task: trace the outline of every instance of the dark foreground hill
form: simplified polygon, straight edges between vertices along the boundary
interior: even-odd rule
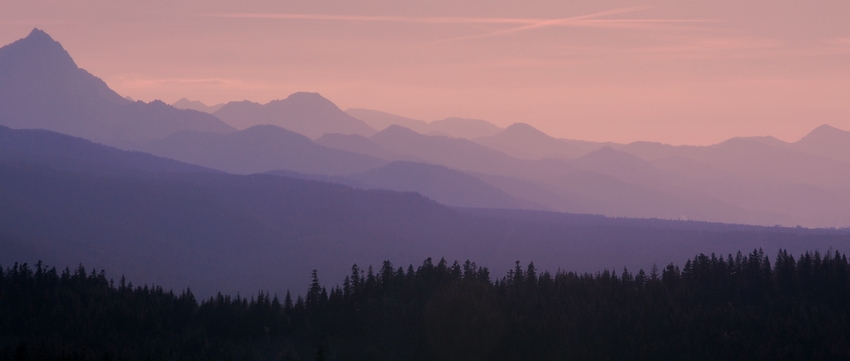
[[[850,264],[841,252],[806,253],[798,257],[781,250],[774,259],[757,250],[748,254],[697,256],[679,266],[672,264],[648,271],[606,270],[595,274],[541,271],[533,264],[517,265],[505,274],[492,275],[488,269],[467,261],[461,264],[428,259],[417,266],[397,267],[387,260],[374,269],[354,266],[339,286],[322,285],[315,272],[305,294],[281,296],[260,292],[253,296],[221,296],[197,299],[189,289],[177,294],[158,287],[141,286],[80,266],[75,271],[17,264],[0,272],[0,360],[139,360],[162,359],[203,360],[724,360],[833,360],[850,358]]]
[[[7,139],[18,137],[16,146],[0,147],[0,263],[43,260],[58,266],[84,264],[126,275],[137,282],[154,282],[169,288],[190,287],[202,296],[217,291],[248,294],[262,289],[283,295],[286,289],[302,289],[305,276],[315,269],[328,279],[342,279],[351,263],[376,264],[389,258],[404,264],[417,262],[423,258],[474,259],[503,273],[499,266],[532,259],[540,268],[594,271],[602,267],[645,268],[684,258],[700,252],[726,253],[762,247],[771,254],[782,248],[798,253],[808,249],[846,249],[850,244],[850,234],[844,231],[742,226],[706,223],[621,219],[547,212],[493,211],[448,208],[415,193],[355,189],[331,183],[266,175],[231,175],[135,152],[128,152],[49,132],[5,129]],[[37,144],[63,144],[53,148]]]

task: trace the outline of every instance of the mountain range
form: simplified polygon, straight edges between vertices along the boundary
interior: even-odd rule
[[[312,173],[330,175],[340,175],[356,173],[382,166],[389,162],[375,157],[328,148],[315,143],[304,135],[272,125],[258,125],[243,130],[227,134],[204,132],[183,131],[177,132],[165,138],[147,143],[141,149],[153,154],[238,174],[262,173],[274,170],[287,170],[304,173]]]
[[[844,226],[850,223],[848,177],[850,133],[827,125],[819,127],[796,143],[787,143],[771,137],[736,138],[711,146],[670,146],[659,143],[637,142],[627,144],[599,143],[553,138],[527,124],[518,123],[493,136],[471,139],[475,143],[501,154],[478,148],[467,142],[398,131],[398,127],[411,122],[382,112],[383,119],[388,122],[397,121],[372,138],[375,143],[391,151],[421,158],[427,161],[477,173],[491,184],[516,197],[540,203],[554,210],[622,216],[702,219],[727,222],[816,226]],[[533,170],[517,160],[546,163],[550,167],[544,171]],[[573,167],[572,177],[566,175],[567,164]],[[543,175],[561,169],[560,176]],[[366,111],[350,110],[355,115]]]
[[[191,110],[180,110],[159,101],[149,103],[129,101],[113,91],[100,79],[78,67],[62,46],[43,31],[35,28],[27,37],[0,48],[0,125],[16,128],[38,128],[52,130],[93,140],[106,144],[127,148],[131,148],[151,140],[167,136],[177,130],[183,129],[207,132],[228,133],[235,130],[214,116]]]
[[[222,103],[210,106],[207,105],[202,102],[198,101],[191,101],[186,98],[181,98],[177,102],[170,104],[174,107],[180,109],[187,109],[199,111],[211,114],[219,109],[225,105]]]
[[[367,136],[374,134],[375,130],[364,122],[349,115],[341,110],[334,104],[317,93],[300,92],[292,94],[284,100],[275,100],[265,104],[261,104],[248,101],[234,102],[229,102],[212,114],[238,129],[244,129],[252,126],[268,124],[278,126],[307,136],[312,139],[316,139],[327,133],[356,134]]]
[[[190,288],[202,298],[216,292],[249,294],[261,288],[277,294],[306,288],[305,277],[315,268],[324,279],[342,279],[353,262],[365,267],[390,259],[399,264],[419,263],[423,256],[462,260],[475,258],[500,273],[508,270],[515,260],[532,260],[542,269],[566,269],[593,272],[603,260],[637,270],[709,250],[722,254],[761,247],[769,254],[783,248],[795,253],[806,249],[850,246],[848,231],[746,226],[699,222],[627,219],[536,211],[510,211],[476,208],[450,208],[412,192],[357,189],[333,183],[267,174],[235,175],[138,152],[121,150],[45,130],[15,130],[0,126],[0,254],[0,263],[43,261],[55,265],[78,265],[109,269],[139,282],[152,282],[167,288]],[[379,172],[392,172],[412,165],[399,163]],[[384,179],[367,173],[358,177],[366,182]],[[450,174],[439,179],[449,180],[460,175]]]
[[[850,239],[850,217],[850,133],[824,124],[796,143],[765,137],[737,138],[709,146],[675,146],[646,142],[626,144],[590,142],[552,137],[528,124],[514,124],[504,129],[483,121],[450,118],[429,123],[385,113],[350,109],[346,113],[317,93],[297,93],[269,103],[230,102],[215,110],[185,100],[174,104],[206,111],[179,109],[160,101],[138,102],[123,98],[95,76],[78,67],[59,43],[37,28],[25,38],[0,49],[0,265],[42,260],[51,265],[105,268],[135,280],[177,289],[189,287],[204,298],[216,292],[249,294],[261,289],[280,294],[302,290],[312,269],[325,279],[342,280],[354,262],[366,268],[388,259],[402,266],[426,259],[473,260],[501,275],[518,261],[533,261],[539,269],[593,272],[609,266],[647,269],[702,253],[724,254],[761,248],[770,255],[782,248],[795,255],[807,250],[847,249]]]
[[[554,138],[528,124],[518,123],[503,129],[485,121],[456,118],[427,122],[372,110],[352,109],[345,112],[317,93],[295,93],[284,99],[261,104],[246,101],[226,103],[216,110],[201,103],[183,99],[174,105],[207,111],[178,109],[161,102],[134,102],[121,97],[99,79],[78,67],[60,44],[36,28],[26,37],[0,49],[0,123],[15,128],[41,128],[81,137],[100,143],[140,151],[230,173],[241,174],[274,172],[368,188],[414,191],[451,206],[536,209],[626,217],[689,219],[766,225],[843,226],[850,224],[850,209],[844,205],[850,200],[850,133],[824,124],[794,144],[767,137],[736,138],[711,146],[675,146],[646,142],[626,144],[604,143]]]
[[[367,123],[375,129],[383,130],[392,125],[398,125],[426,135],[438,135],[469,139],[491,136],[496,134],[504,129],[486,121],[478,119],[470,119],[455,117],[451,117],[430,122],[408,118],[379,111],[366,109],[353,108],[345,111],[350,115]]]

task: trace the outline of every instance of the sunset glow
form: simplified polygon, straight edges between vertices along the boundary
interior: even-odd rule
[[[793,142],[821,123],[850,130],[850,24],[850,4],[842,1],[803,3],[785,1],[713,2],[655,1],[637,3],[624,1],[503,3],[435,1],[412,6],[389,1],[351,3],[334,1],[170,2],[143,3],[34,1],[0,4],[0,43],[7,44],[27,34],[34,26],[48,31],[74,55],[78,65],[99,76],[122,95],[143,100],[161,99],[169,104],[183,97],[212,104],[245,99],[260,102],[284,98],[297,91],[317,91],[344,109],[349,107],[375,109],[427,121],[453,116],[484,119],[503,127],[516,122],[527,122],[554,136],[573,139],[625,142],[645,140],[677,144],[711,144],[736,136],[770,135]]]

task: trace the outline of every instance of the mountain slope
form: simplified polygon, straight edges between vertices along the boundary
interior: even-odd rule
[[[113,91],[101,80],[78,67],[61,45],[41,30],[34,29],[27,37],[0,48],[0,124],[14,128],[40,128],[77,136],[110,145],[131,148],[153,139],[161,138],[181,129],[225,133],[235,130],[211,115],[195,111],[177,109],[158,101],[150,103],[128,101]]]
[[[424,121],[405,117],[392,114],[375,110],[352,108],[345,111],[345,112],[350,115],[365,122],[378,131],[383,130],[392,125],[398,125],[415,131],[421,133],[426,133],[430,131],[428,128],[428,123]]]
[[[680,157],[711,165],[742,176],[766,179],[783,179],[791,182],[804,183],[843,192],[850,190],[847,185],[850,184],[850,163],[846,163],[822,156],[807,154],[785,146],[779,147],[768,145],[763,142],[744,138],[734,138],[715,145],[702,147],[692,146],[672,146],[655,143],[638,142],[621,147],[620,150],[633,154],[643,159],[651,161],[668,157]]]
[[[0,160],[0,263],[42,261],[60,268],[84,263],[87,267],[106,268],[139,284],[152,282],[167,288],[190,288],[202,298],[216,292],[249,294],[261,289],[282,295],[288,288],[296,293],[305,289],[310,270],[317,269],[322,279],[340,279],[349,273],[352,262],[364,268],[389,259],[401,265],[421,262],[422,258],[473,259],[499,273],[506,271],[516,260],[531,261],[541,269],[563,269],[592,272],[611,264],[637,270],[702,252],[724,253],[761,247],[770,255],[780,247],[796,253],[807,249],[850,248],[850,235],[839,231],[769,228],[702,223],[620,219],[528,211],[483,211],[450,209],[411,192],[366,191],[333,184],[267,175],[240,175],[172,169],[180,163],[112,148],[55,133],[8,129],[19,145],[6,147]],[[87,163],[79,169],[64,159],[89,159],[93,153],[111,161]],[[65,143],[58,151],[38,152],[41,144]]]
[[[129,152],[106,146],[82,139],[46,130],[30,129],[17,130],[0,126],[0,162],[24,163],[62,170],[103,174],[142,175],[150,173],[172,172],[194,172],[217,173],[215,170],[135,151]]]
[[[815,129],[797,142],[792,144],[791,147],[802,152],[821,156],[845,162],[850,164],[850,131],[841,130],[825,124]]]
[[[451,117],[440,120],[433,121],[428,124],[428,128],[429,132],[437,132],[445,134],[452,137],[471,139],[495,135],[504,129],[484,120],[476,119],[470,119],[455,117]]]
[[[213,114],[221,119],[237,128],[242,129],[257,125],[275,125],[307,136],[312,139],[316,139],[327,133],[356,134],[367,136],[374,134],[375,130],[364,122],[345,113],[329,100],[316,93],[297,92],[284,99],[272,101],[266,104],[260,104],[247,101],[227,103]]]
[[[414,119],[379,111],[366,109],[355,109],[346,109],[346,113],[369,124],[374,128],[380,130],[384,130],[392,125],[400,126],[414,131],[421,134],[450,136],[451,137],[470,139],[491,136],[502,131],[503,129],[491,123],[484,120],[453,117],[443,119],[430,122]]]
[[[524,166],[522,162],[503,153],[477,144],[465,139],[423,135],[406,128],[397,125],[393,125],[370,137],[372,141],[385,148],[397,153],[416,156],[428,162],[459,169],[476,171],[480,172],[501,174],[506,172],[510,174],[517,174],[516,168]]]
[[[566,158],[564,159],[576,158],[588,152],[576,146],[554,138],[525,123],[514,123],[503,131],[491,136],[474,139],[475,142],[506,153],[518,158],[529,159],[556,158]]]
[[[331,133],[332,134],[326,134],[315,140],[315,143],[330,148],[337,149],[349,152],[366,155],[387,160],[396,161],[394,160],[421,161],[418,157],[407,155],[402,155],[387,149],[373,142],[369,139],[360,135],[354,134],[347,135]]]
[[[346,177],[375,188],[399,191],[411,191],[419,193],[442,204],[452,206],[490,208],[541,209],[547,209],[547,207],[513,197],[474,176],[442,166],[410,162],[394,162],[382,167]]]
[[[674,189],[638,182],[601,172],[597,169],[583,169],[563,160],[549,159],[533,161],[516,159],[506,154],[465,139],[423,135],[395,125],[389,127],[370,138],[379,145],[398,153],[414,155],[434,164],[438,164],[465,171],[509,178],[514,180],[494,178],[498,183],[490,183],[514,197],[540,202],[554,210],[603,214],[611,216],[638,217],[686,218],[728,222],[765,221],[747,211],[690,190]],[[554,196],[542,196],[548,193]]]
[[[621,150],[650,161],[654,166],[667,172],[658,174],[655,178],[643,178],[642,181],[690,189],[739,207],[763,214],[766,218],[758,223],[768,224],[771,219],[775,224],[818,226],[844,226],[850,218],[850,208],[845,206],[850,200],[850,169],[847,164],[827,157],[804,153],[794,149],[792,145],[770,138],[734,138],[712,146],[673,146],[656,143],[638,142],[623,146]]]
[[[324,147],[315,143],[303,135],[272,125],[260,125],[230,134],[204,133],[184,131],[176,133],[166,138],[149,143],[143,149],[153,154],[203,166],[239,174],[261,173],[276,170],[287,170],[296,172],[329,175],[342,175],[360,172],[385,165],[387,162],[381,159]]]
[[[203,112],[211,114],[219,109],[225,105],[223,103],[209,106],[199,101],[191,101],[185,98],[181,98],[181,99],[171,105],[176,108],[181,109],[189,109]]]

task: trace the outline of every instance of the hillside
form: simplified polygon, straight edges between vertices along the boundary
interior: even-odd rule
[[[21,129],[46,129],[80,137],[106,144],[129,149],[133,149],[145,142],[167,136],[178,130],[189,130],[206,132],[227,133],[236,130],[214,116],[193,110],[181,110],[159,101],[147,102],[132,102],[122,97],[108,87],[103,81],[77,66],[67,51],[47,34],[35,28],[27,37],[0,48],[0,125]]]

